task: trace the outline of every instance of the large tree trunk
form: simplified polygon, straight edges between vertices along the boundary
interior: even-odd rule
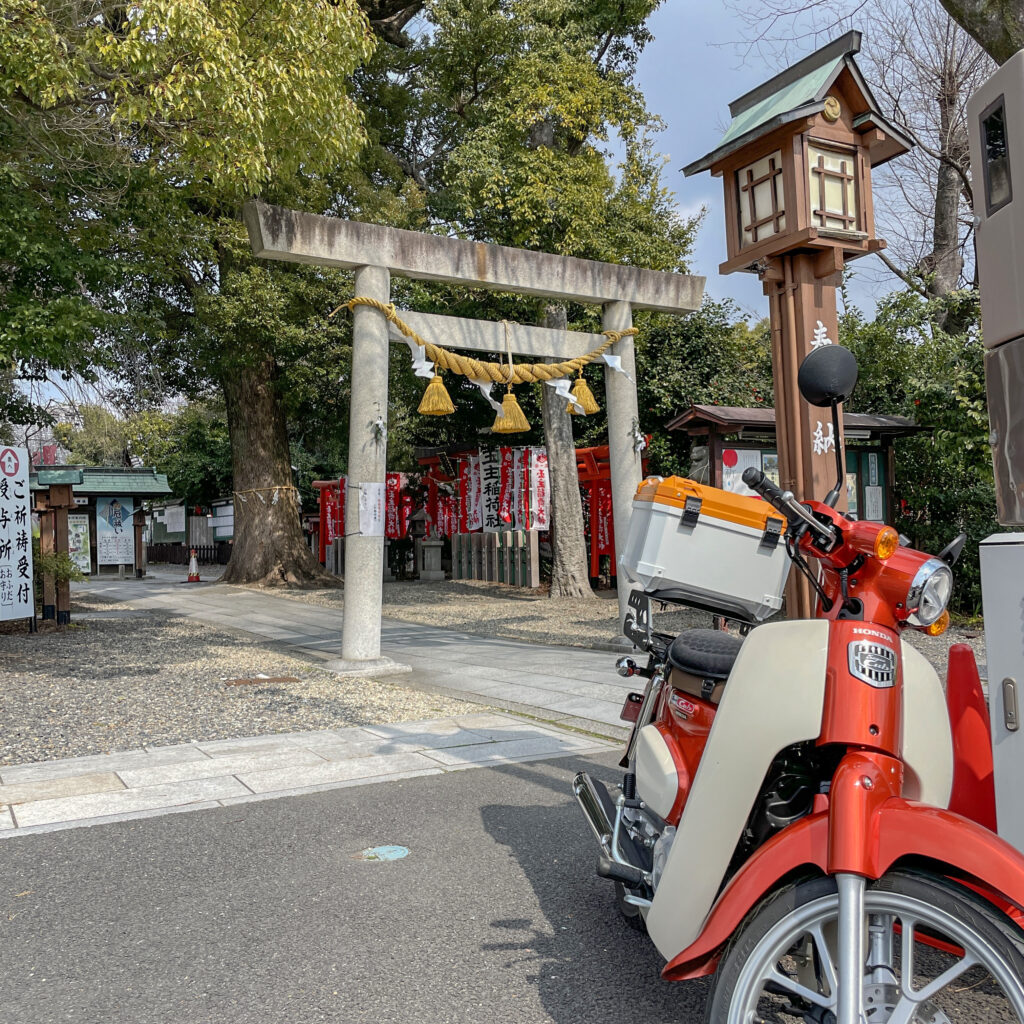
[[[542,412],[551,483],[551,520],[552,571],[550,597],[594,599],[590,584],[582,508],[571,419],[566,410],[566,401],[556,396],[553,388],[544,385],[542,392]],[[567,318],[565,306],[551,305],[545,307],[541,326],[562,330],[566,328]]]
[[[939,0],[949,15],[969,33],[990,56],[1000,64],[1004,63],[1024,46],[1024,0]]]
[[[300,523],[299,496],[293,485],[285,417],[275,386],[276,368],[271,356],[253,365],[233,369],[223,382],[232,452],[234,491],[234,541],[231,558],[220,581],[228,583],[254,583],[268,585],[323,586],[338,582],[323,570],[304,541]]]
[[[938,94],[940,150],[943,158],[938,162],[933,227],[933,246],[924,269],[930,276],[928,291],[931,296],[944,296],[958,287],[963,264],[960,249],[960,235],[959,214],[963,183],[958,166],[966,161],[967,139],[958,128],[956,117],[956,107],[958,100],[958,86],[954,70],[950,65],[953,58],[947,51],[947,63],[943,70]]]

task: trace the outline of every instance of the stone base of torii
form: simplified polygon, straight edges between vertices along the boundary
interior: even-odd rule
[[[700,307],[705,278],[542,253],[320,216],[250,202],[243,212],[255,256],[355,270],[354,294],[390,303],[392,275],[447,282],[602,307],[602,329],[620,331],[632,326],[632,309],[648,309],[684,316]],[[353,499],[362,483],[377,483],[385,480],[387,439],[379,424],[388,420],[388,343],[404,340],[380,310],[363,305],[354,308],[348,480]],[[335,671],[364,675],[406,670],[380,655],[383,537],[360,536],[358,500],[346,501],[345,590],[342,630],[342,659],[328,666]],[[606,339],[599,335],[534,327],[490,322],[402,311],[402,318],[423,337],[442,340],[445,348],[530,358],[567,360],[589,353]],[[606,367],[605,374],[614,527],[616,536],[626,538],[633,497],[642,475],[640,455],[634,444],[638,415],[633,338],[625,336],[609,350],[620,357],[623,374]],[[618,592],[620,619],[624,618],[630,587],[619,573]]]

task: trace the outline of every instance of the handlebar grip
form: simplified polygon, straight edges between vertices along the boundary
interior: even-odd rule
[[[760,470],[755,467],[749,467],[742,472],[742,479],[745,485],[755,491],[776,507],[780,505],[784,492],[776,485]]]

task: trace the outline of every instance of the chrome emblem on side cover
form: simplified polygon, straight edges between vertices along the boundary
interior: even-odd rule
[[[891,648],[882,644],[865,640],[851,641],[848,646],[848,662],[851,675],[876,688],[888,688],[894,686],[896,675],[896,652]]]

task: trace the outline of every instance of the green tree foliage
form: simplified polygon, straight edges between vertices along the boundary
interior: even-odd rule
[[[204,505],[231,493],[231,449],[223,406],[212,403],[190,403],[174,412],[142,411],[123,419],[102,406],[88,405],[79,408],[79,425],[59,424],[54,428],[54,436],[69,452],[68,461],[73,464],[100,466],[124,466],[132,456],[167,476],[172,492],[189,503]]]
[[[963,529],[970,538],[957,569],[953,608],[975,614],[981,606],[978,542],[999,529],[996,516],[985,390],[977,292],[963,290],[929,302],[909,292],[895,292],[880,303],[874,320],[868,322],[857,308],[848,309],[840,321],[840,341],[858,356],[860,379],[849,410],[909,416],[928,429],[922,434],[898,441],[896,445],[896,497],[902,501],[892,523],[910,538],[915,547],[935,553]],[[946,321],[969,324],[966,333],[951,336],[935,325]]]
[[[254,275],[263,292],[256,298],[245,232],[238,218],[241,200],[266,186],[269,198],[305,198],[307,207],[324,209],[327,192],[315,193],[315,177],[351,160],[364,142],[360,112],[349,94],[348,76],[373,48],[372,33],[355,0],[160,0],[137,7],[99,0],[83,5],[11,0],[0,15],[0,106],[5,122],[1,145],[21,215],[17,266],[0,277],[0,360],[16,363],[25,375],[56,369],[80,373],[105,356],[106,369],[132,377],[142,360],[158,359],[165,376],[197,393],[214,384],[223,388],[234,447],[236,488],[288,486],[291,482],[277,349],[280,338],[286,353],[296,316],[274,323],[274,314],[290,308],[291,280],[316,276],[284,267]],[[313,567],[299,535],[294,496],[288,490],[267,516],[238,524],[243,578],[271,573],[282,559]],[[49,331],[31,332],[33,320],[45,322],[60,298],[70,309]],[[81,253],[102,252],[99,268],[82,265]]]
[[[440,0],[424,11],[431,27],[405,46],[382,45],[355,79],[371,142],[360,159],[361,182],[346,193],[355,205],[363,200],[370,181],[386,186],[395,201],[384,203],[378,188],[375,218],[406,227],[434,229],[480,240],[667,270],[685,270],[697,222],[677,217],[672,197],[661,179],[664,162],[652,145],[660,124],[648,111],[632,77],[636,60],[649,36],[644,23],[657,2],[610,3],[605,0],[515,0]],[[456,415],[431,420],[414,413],[424,382],[410,375],[405,349],[397,348],[392,359],[389,460],[419,444],[431,446],[475,441],[493,424],[494,414],[471,383],[449,376],[445,380],[456,406]],[[542,305],[533,299],[395,280],[392,288],[397,303],[419,310],[475,318],[535,323],[542,317]],[[516,394],[534,430],[518,440],[541,441],[540,389],[519,387]],[[600,330],[595,311],[569,306],[570,328]],[[574,423],[579,438],[587,440],[606,430],[603,415]],[[620,168],[610,167],[612,138],[618,138],[623,156]],[[600,402],[603,388],[599,369],[587,371]]]
[[[732,302],[705,299],[701,309],[684,319],[654,315],[644,326],[638,341],[638,400],[642,430],[652,435],[650,451],[652,473],[685,475],[689,474],[690,440],[684,433],[664,431],[665,423],[694,404],[746,406],[772,405],[772,388],[769,333],[765,321],[749,329]]]

